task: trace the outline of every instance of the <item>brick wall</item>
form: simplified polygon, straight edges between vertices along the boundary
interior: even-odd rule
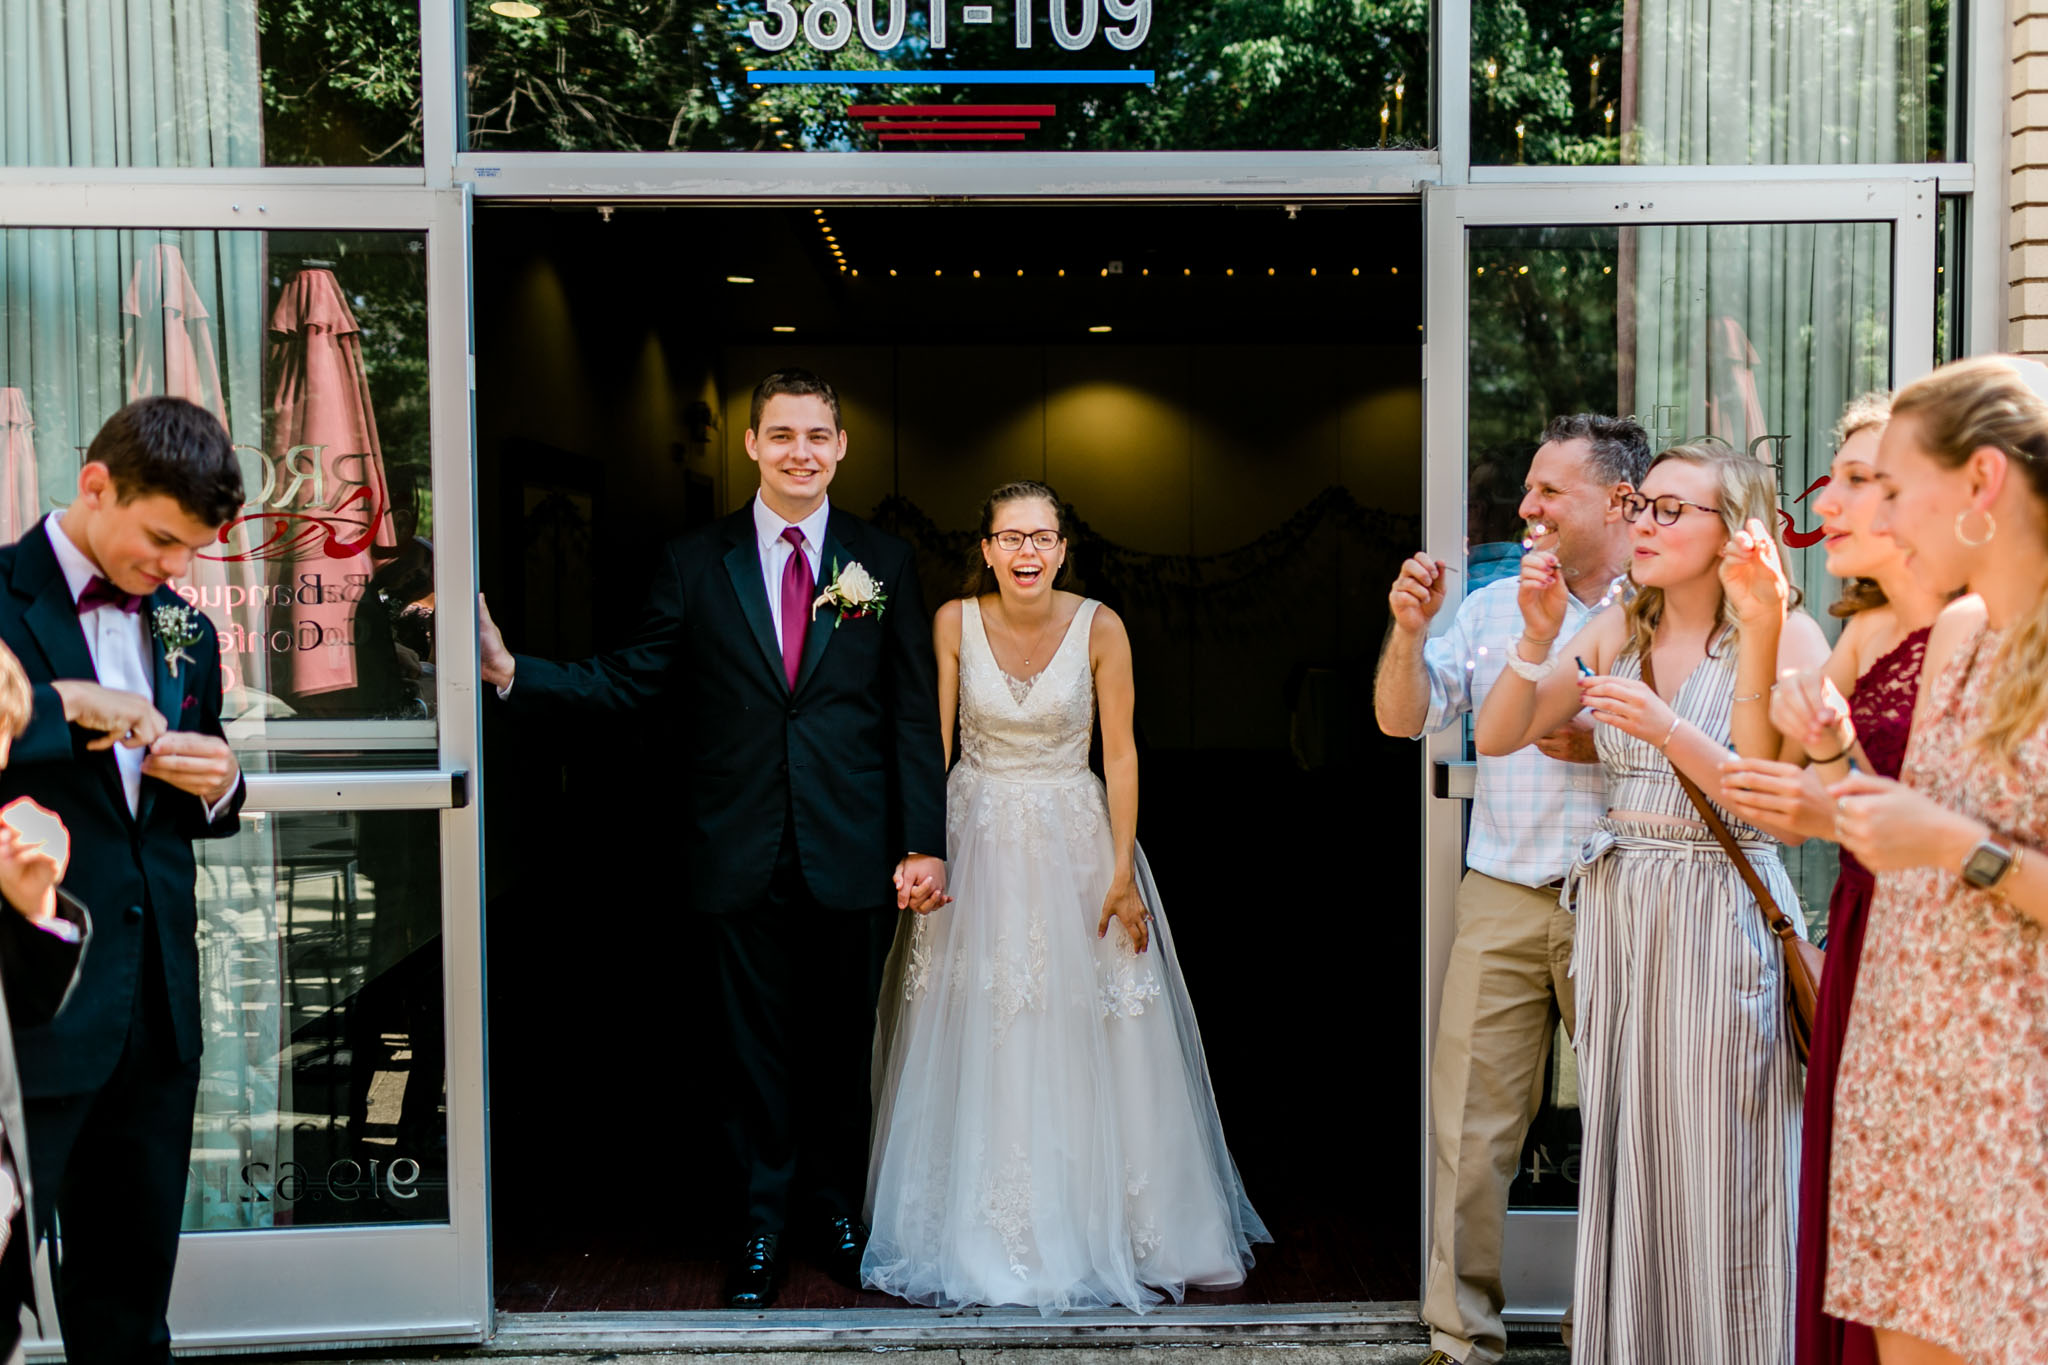
[[[2010,236],[2008,348],[2014,352],[2048,358],[2048,0],[2010,0],[2011,48],[2009,171]]]

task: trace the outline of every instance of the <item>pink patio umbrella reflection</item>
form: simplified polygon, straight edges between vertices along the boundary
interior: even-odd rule
[[[128,399],[161,394],[183,398],[211,411],[231,433],[211,315],[185,264],[179,245],[159,242],[137,260],[123,297],[122,311],[128,318],[123,347],[128,360]],[[260,582],[260,571],[254,564],[221,562],[223,558],[202,553],[194,558],[185,583],[178,586],[210,616],[223,634],[223,690],[261,689],[265,682],[260,655],[246,650],[246,642],[264,637],[262,595],[252,591]],[[240,710],[231,697],[228,712],[231,717]]]
[[[42,512],[36,459],[31,433],[34,425],[22,389],[10,387],[0,390],[0,538],[11,544],[35,523]]]
[[[301,270],[284,288],[272,316],[269,367],[275,383],[269,448],[278,465],[279,497],[297,487],[280,511],[289,525],[294,598],[291,694],[300,700],[355,687],[358,681],[352,618],[374,571],[371,546],[396,547],[383,458],[361,353],[360,329],[331,269],[315,264]]]
[[[151,248],[135,263],[124,298],[122,312],[132,318],[127,339],[129,399],[158,394],[181,397],[208,409],[227,427],[227,414],[210,315],[176,245],[164,242]]]

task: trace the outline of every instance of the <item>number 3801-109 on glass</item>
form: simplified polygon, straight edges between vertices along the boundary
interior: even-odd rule
[[[747,33],[758,48],[772,53],[787,48],[801,35],[808,45],[820,51],[835,51],[847,45],[857,31],[864,45],[877,53],[894,49],[905,35],[911,0],[810,0],[801,10],[791,0],[766,0],[767,18],[750,21]],[[1059,48],[1081,51],[1101,36],[1111,47],[1125,52],[1141,45],[1149,32],[1153,0],[1046,0],[1048,25]],[[1015,47],[1029,49],[1034,39],[1034,0],[1013,0]],[[928,48],[943,49],[947,42],[949,0],[929,0]],[[993,24],[995,5],[979,3],[961,5],[957,21],[968,26]],[[878,22],[877,9],[886,9],[886,23]]]

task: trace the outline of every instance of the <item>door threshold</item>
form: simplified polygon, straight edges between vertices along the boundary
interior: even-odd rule
[[[1084,1346],[1100,1344],[1205,1344],[1228,1341],[1409,1343],[1427,1341],[1417,1301],[1283,1305],[1163,1306],[1141,1315],[1124,1310],[1088,1310],[1047,1318],[1032,1310],[979,1308],[950,1312],[914,1309],[783,1310],[744,1314],[729,1311],[677,1312],[500,1313],[486,1349],[495,1353],[531,1353],[573,1350],[812,1349],[836,1347],[871,1349],[918,1347]]]

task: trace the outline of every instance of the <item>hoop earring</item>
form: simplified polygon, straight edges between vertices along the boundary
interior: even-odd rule
[[[1965,546],[1973,548],[1980,548],[1991,543],[1995,537],[1996,529],[1995,520],[1989,510],[1981,510],[1987,527],[1981,539],[1972,538],[1964,533],[1964,524],[1972,509],[1966,509],[1957,515],[1953,529],[1956,540]]]

